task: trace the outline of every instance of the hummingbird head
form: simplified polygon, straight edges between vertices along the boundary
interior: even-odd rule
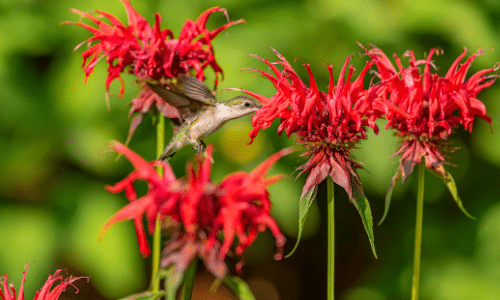
[[[224,105],[230,118],[236,118],[241,117],[254,112],[261,108],[262,104],[258,102],[258,101],[251,97],[242,95],[243,96],[237,96],[226,102],[224,102]]]

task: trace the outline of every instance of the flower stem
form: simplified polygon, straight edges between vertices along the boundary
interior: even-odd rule
[[[190,264],[188,268],[184,274],[184,281],[183,286],[182,295],[181,299],[185,300],[189,300],[193,297],[192,296],[193,289],[197,266],[197,258],[195,257]]]
[[[333,180],[329,177],[327,177],[327,213],[328,235],[328,252],[327,269],[327,300],[334,300],[334,269],[335,264],[334,260],[335,248],[335,242],[334,209],[334,184]]]
[[[423,160],[419,165],[418,174],[417,206],[416,219],[415,231],[414,260],[413,272],[412,285],[412,300],[417,300],[419,291],[420,270],[421,254],[422,233],[423,213],[424,185],[424,179],[425,165]]]
[[[157,277],[158,270],[159,266],[161,245],[161,227],[159,214],[156,219],[155,225],[155,229],[153,237],[153,243],[152,266],[152,280],[151,284],[153,292],[159,292],[160,281]],[[157,120],[157,150],[156,157],[160,157],[164,149],[165,137],[165,119],[163,115],[158,111]],[[160,176],[163,176],[163,168],[158,165],[157,170]]]
[[[157,145],[156,158],[159,158],[163,152],[165,147],[165,117],[159,112],[158,111],[157,128]],[[158,165],[157,170],[160,176],[163,176],[163,169],[160,165],[159,167]]]

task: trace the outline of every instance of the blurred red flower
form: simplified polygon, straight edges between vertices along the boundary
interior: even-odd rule
[[[470,56],[461,66],[460,62],[466,55],[466,49],[453,63],[443,78],[431,70],[435,67],[432,61],[433,54],[440,54],[439,49],[432,49],[425,60],[416,60],[413,51],[407,51],[403,56],[409,58],[409,67],[404,68],[400,59],[394,54],[397,70],[387,56],[378,47],[366,51],[378,69],[378,75],[381,81],[376,93],[381,104],[376,106],[388,121],[386,128],[391,128],[399,131],[395,134],[402,138],[400,149],[395,155],[401,155],[401,165],[399,169],[403,182],[410,176],[415,165],[419,164],[424,157],[427,168],[446,179],[446,173],[443,166],[446,162],[443,150],[447,139],[454,129],[461,125],[471,133],[475,115],[491,123],[491,119],[486,113],[486,108],[482,102],[477,99],[477,94],[482,90],[492,85],[497,77],[494,73],[497,68],[492,68],[479,71],[466,80],[466,74],[472,63],[484,50],[480,50]],[[419,68],[423,64],[423,72]]]
[[[136,169],[124,179],[113,186],[106,186],[107,191],[115,193],[125,190],[126,196],[131,202],[119,211],[106,222],[101,231],[101,237],[117,222],[134,218],[141,253],[145,256],[150,254],[142,219],[144,215],[148,221],[149,231],[153,232],[157,215],[159,215],[164,225],[173,229],[173,238],[169,241],[165,250],[162,265],[166,266],[171,263],[186,267],[197,252],[210,270],[219,277],[223,276],[226,270],[224,260],[237,236],[235,254],[240,255],[255,239],[258,232],[269,228],[275,237],[278,250],[277,259],[281,258],[282,250],[285,240],[273,218],[269,215],[271,206],[267,189],[271,184],[281,179],[281,176],[264,177],[275,162],[290,151],[286,149],[275,154],[250,173],[239,172],[229,175],[219,184],[213,183],[210,179],[212,160],[212,147],[208,146],[205,158],[197,157],[198,169],[191,164],[187,164],[187,180],[176,179],[168,163],[157,161],[149,163],[122,144],[114,142],[113,149],[128,158]],[[144,180],[148,182],[148,193],[144,196],[138,199],[133,184],[137,180]],[[161,178],[153,167],[160,164],[164,169],[164,174]],[[223,239],[219,242],[219,232],[223,232]]]
[[[90,26],[82,22],[64,22],[64,24],[72,24],[80,26],[90,31],[94,35],[77,46],[75,50],[86,42],[89,48],[82,53],[83,61],[82,67],[86,75],[86,83],[98,61],[105,57],[108,64],[108,73],[105,83],[106,92],[109,96],[109,88],[113,80],[117,79],[121,85],[118,97],[122,97],[124,93],[124,82],[121,76],[122,72],[133,73],[141,83],[145,80],[158,81],[165,85],[169,85],[172,78],[176,78],[182,74],[189,74],[193,72],[198,79],[203,81],[205,77],[204,72],[207,67],[211,67],[215,73],[215,88],[223,72],[216,60],[211,41],[221,32],[232,25],[244,22],[242,19],[228,23],[211,31],[206,28],[206,23],[210,15],[215,12],[223,12],[229,20],[226,10],[219,7],[210,8],[201,14],[196,21],[187,20],[181,30],[178,39],[174,38],[172,31],[168,29],[160,29],[161,16],[158,12],[154,14],[155,22],[152,26],[133,8],[129,0],[119,0],[124,4],[128,18],[128,27],[113,15],[99,10],[92,14],[73,9],[71,11],[92,21],[97,27]],[[142,86],[143,91],[132,101],[130,114],[139,113],[132,121],[129,133],[129,139],[142,119],[143,115],[149,111],[150,107],[154,103],[160,112],[170,119],[181,118],[177,110],[151,91],[147,86]],[[107,19],[110,25],[102,20]]]
[[[76,293],[78,293],[78,289],[72,283],[83,278],[89,278],[87,277],[73,277],[65,278],[60,274],[62,270],[57,270],[53,275],[49,275],[47,280],[40,290],[36,292],[34,300],[58,300],[61,293],[65,292],[67,286],[70,285],[76,289]],[[25,264],[25,270],[23,273],[23,278],[19,290],[17,298],[15,294],[15,289],[12,284],[8,284],[7,274],[0,278],[0,298],[3,300],[24,300],[24,284],[26,279],[26,275],[28,270],[28,266],[29,265]],[[52,286],[59,280],[62,281],[58,284],[51,290]]]

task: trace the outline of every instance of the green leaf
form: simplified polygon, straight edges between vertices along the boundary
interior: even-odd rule
[[[165,278],[166,279],[165,286],[165,295],[167,300],[176,300],[176,295],[183,278],[183,274],[177,271],[175,265],[176,264],[174,264],[165,269],[161,269],[159,270],[157,275],[161,278]]]
[[[444,171],[446,172],[446,176],[445,177],[441,177],[447,187],[456,203],[463,213],[468,217],[474,220],[476,220],[473,216],[468,213],[464,207],[460,198],[459,199],[457,188],[454,180],[450,173],[448,171]]]
[[[160,291],[155,293],[149,291],[145,291],[140,293],[128,296],[124,298],[118,299],[121,300],[152,300],[157,299],[160,297],[165,296],[165,292],[164,291]]]
[[[382,223],[385,219],[388,213],[389,208],[392,196],[394,186],[402,175],[402,169],[400,168],[398,168],[398,170],[394,177],[393,176],[392,181],[389,187],[385,200],[384,212],[382,217],[378,224],[379,225],[383,224]]]
[[[352,196],[351,200],[361,216],[362,222],[367,233],[374,256],[377,258],[374,242],[373,227],[373,221],[370,206],[368,200],[364,194],[360,182],[351,176],[351,182],[350,182],[352,190]]]
[[[240,300],[256,300],[250,289],[246,283],[245,281],[238,277],[225,277],[223,280],[224,284],[236,295],[237,295]]]
[[[215,293],[217,289],[223,281],[221,280],[223,279],[217,278],[213,281],[213,282],[211,286],[210,287],[210,292]]]
[[[186,300],[190,300],[192,297],[192,293],[194,284],[194,280],[196,275],[197,262],[197,258],[193,259],[188,268],[184,274],[184,277],[183,282],[184,286],[182,292],[182,299]]]
[[[316,196],[318,188],[316,184],[305,196],[306,197],[301,198],[299,202],[299,223],[298,234],[296,242],[293,249],[291,251],[285,258],[289,257],[294,253],[297,248],[300,241],[307,214],[308,211]]]

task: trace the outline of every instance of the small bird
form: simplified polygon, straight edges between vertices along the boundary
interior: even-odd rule
[[[182,120],[179,127],[166,147],[159,160],[168,160],[180,149],[189,144],[193,144],[193,149],[201,153],[205,151],[206,145],[202,141],[224,125],[227,121],[247,115],[258,110],[263,106],[259,102],[252,98],[247,96],[237,96],[228,101],[218,101],[207,86],[201,81],[192,76],[182,75],[177,80],[176,89],[163,86],[163,85],[147,82],[148,87],[165,101],[179,110]]]

